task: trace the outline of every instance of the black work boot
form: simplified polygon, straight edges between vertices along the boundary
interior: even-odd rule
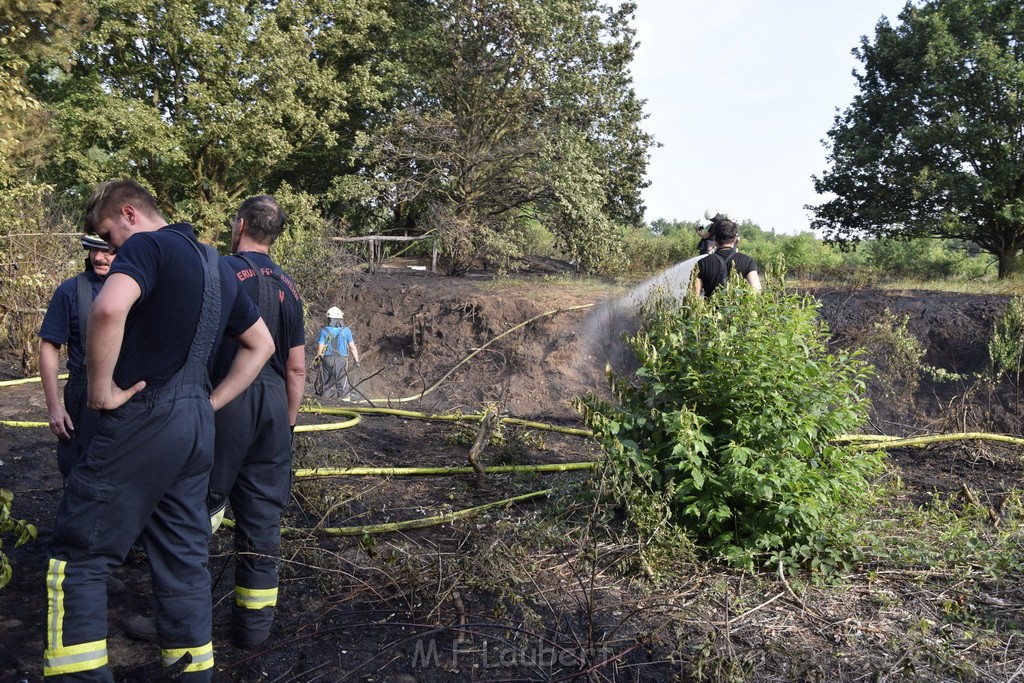
[[[275,608],[267,607],[257,610],[241,608],[236,605],[233,610],[232,629],[232,641],[238,647],[245,649],[255,649],[264,643],[269,637],[274,617]]]
[[[156,626],[155,617],[149,617],[141,615],[132,615],[123,622],[123,629],[126,635],[134,639],[149,642],[158,642],[158,636]]]

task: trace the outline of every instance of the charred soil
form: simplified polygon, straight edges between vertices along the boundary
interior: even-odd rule
[[[633,542],[597,532],[617,523],[582,494],[596,476],[588,470],[555,473],[428,476],[307,477],[296,480],[285,524],[280,603],[271,640],[247,651],[230,645],[231,534],[222,528],[211,543],[217,681],[353,681],[582,680],[609,681],[720,680],[1007,680],[1024,660],[1023,646],[1009,635],[1024,619],[1024,597],[1005,581],[970,578],[956,588],[929,585],[926,566],[919,578],[850,577],[849,590],[807,586],[803,590],[776,576],[750,577],[696,564],[691,575],[653,575]],[[623,293],[610,285],[533,274],[500,280],[384,270],[347,277],[331,303],[342,307],[363,359],[352,375],[362,403],[393,412],[363,415],[353,428],[296,434],[295,467],[465,467],[481,423],[473,416],[491,409],[531,424],[502,424],[487,440],[479,459],[486,466],[585,462],[601,457],[595,442],[546,427],[583,429],[573,398],[607,391],[602,362],[592,356],[586,330],[592,305]],[[867,346],[880,372],[870,388],[874,405],[870,430],[891,435],[961,431],[1020,432],[1014,387],[982,388],[975,378],[988,364],[986,343],[1009,298],[929,292],[816,290],[836,346]],[[39,541],[16,548],[4,538],[15,577],[0,593],[0,681],[40,681],[44,628],[46,546],[61,493],[52,435],[45,429],[0,426],[0,486],[15,493],[13,514],[38,526]],[[968,441],[891,453],[891,475],[903,481],[899,495],[920,506],[940,498],[962,504],[965,489],[996,511],[1019,485],[1021,462],[1017,451]],[[146,558],[132,555],[110,582],[108,647],[116,681],[162,680],[156,645],[128,639],[122,624],[134,613],[152,614]],[[887,310],[906,321],[906,329],[921,344],[923,365],[946,370],[954,379],[940,382],[926,372],[909,388],[875,333]],[[990,639],[937,655],[945,645],[920,633],[922,622],[942,629],[941,598],[961,608]],[[339,535],[344,528],[423,518],[549,490],[539,495],[440,525],[381,534]],[[1,419],[41,421],[47,414],[38,383],[0,389]],[[300,415],[300,425],[326,424],[350,418],[311,412]],[[312,363],[320,312],[311,312],[306,350]],[[17,378],[19,370],[12,356],[0,363],[0,379]],[[309,406],[324,405],[310,390]]]

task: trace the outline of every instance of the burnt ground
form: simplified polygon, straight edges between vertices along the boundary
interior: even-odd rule
[[[296,481],[287,517],[280,607],[271,640],[258,650],[233,648],[228,638],[232,566],[229,531],[217,532],[211,546],[218,681],[388,681],[399,683],[481,680],[853,680],[904,676],[916,656],[880,641],[853,638],[839,618],[791,642],[754,642],[730,631],[731,621],[701,609],[682,617],[671,609],[693,603],[694,595],[723,590],[714,576],[661,576],[664,594],[633,578],[651,573],[627,544],[595,539],[588,533],[598,514],[577,493],[588,473],[490,475],[480,487],[471,476],[310,478]],[[473,414],[493,405],[509,416],[560,427],[584,427],[572,399],[589,392],[606,393],[601,363],[589,355],[587,306],[624,293],[612,286],[555,277],[549,267],[505,281],[482,276],[454,278],[395,269],[347,277],[332,302],[342,307],[364,358],[354,377],[372,405],[409,413],[364,415],[355,427],[296,435],[296,466],[464,466],[479,423],[472,420],[437,421],[415,419],[425,413]],[[967,376],[987,368],[986,342],[1009,297],[931,292],[894,292],[815,289],[837,346],[867,345],[880,371],[870,388],[875,405],[869,431],[893,435],[962,431],[1020,432],[1013,390],[987,391],[968,378],[937,383],[925,372],[916,387],[895,363],[891,345],[874,330],[886,310],[907,318],[907,329],[924,349],[923,364]],[[40,681],[46,548],[61,488],[48,429],[0,426],[0,486],[15,493],[13,515],[37,524],[39,541],[17,548],[4,537],[15,578],[0,593],[0,681]],[[921,504],[935,493],[956,495],[965,485],[996,503],[1019,484],[1021,468],[1015,452],[959,442],[941,447],[894,451],[890,458],[910,500]],[[156,645],[129,640],[121,625],[131,613],[150,613],[145,558],[132,557],[115,575],[109,602],[109,655],[118,681],[162,680]],[[485,465],[559,463],[596,459],[599,449],[587,439],[529,426],[504,426],[480,456]],[[336,536],[329,529],[408,520],[455,511],[549,488],[555,492],[439,526],[387,534]],[[44,421],[45,407],[38,383],[0,389],[0,419]],[[763,675],[723,668],[721,620],[729,656],[759,648]],[[807,616],[807,606],[783,580],[789,595],[761,613]],[[349,418],[306,412],[299,424],[328,424]],[[18,378],[20,372],[13,356],[0,361],[0,379]],[[870,632],[876,615],[865,615],[856,633]],[[318,320],[309,323],[309,358],[314,349]],[[722,609],[731,617],[729,588]],[[567,521],[583,531],[565,535]]]

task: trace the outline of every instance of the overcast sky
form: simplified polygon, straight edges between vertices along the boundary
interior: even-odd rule
[[[733,214],[739,221],[750,220],[766,229],[790,234],[808,230],[810,219],[803,205],[821,203],[810,178],[826,168],[826,149],[820,144],[832,124],[837,108],[846,109],[857,90],[851,73],[860,63],[850,54],[862,35],[874,36],[874,27],[883,14],[895,25],[905,0],[637,0],[636,38],[640,43],[633,66],[636,93],[647,101],[645,127],[663,146],[652,151],[647,175],[652,184],[644,192],[647,222],[660,218],[697,221],[708,207]]]

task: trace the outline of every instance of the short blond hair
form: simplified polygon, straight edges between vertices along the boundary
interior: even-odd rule
[[[155,217],[161,216],[156,201],[150,192],[134,179],[121,179],[106,182],[99,185],[95,188],[89,198],[86,206],[85,231],[91,234],[96,234],[99,225],[103,220],[112,216],[124,205],[129,204],[143,212]]]

